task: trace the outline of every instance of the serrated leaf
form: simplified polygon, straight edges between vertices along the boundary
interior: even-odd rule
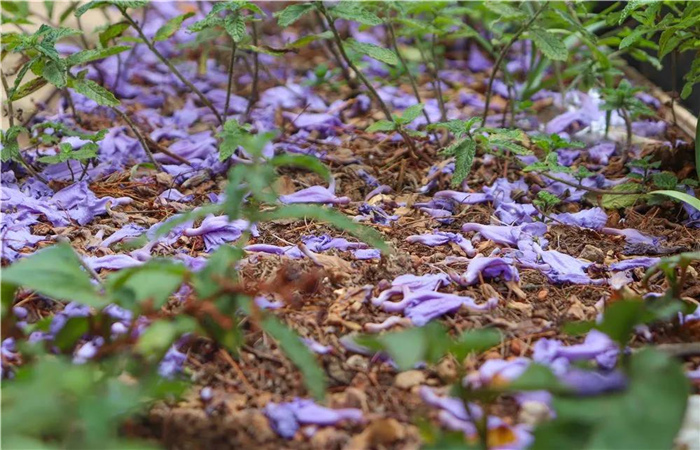
[[[19,133],[28,131],[24,127],[16,125],[4,132],[2,142],[3,147],[1,153],[0,152],[2,162],[18,159],[20,155],[20,150],[18,140]]]
[[[412,122],[419,117],[424,109],[424,105],[421,103],[419,103],[406,108],[401,116],[397,121],[403,125],[408,124]]]
[[[388,120],[378,120],[378,121],[370,125],[365,131],[369,133],[394,131],[396,128],[396,124]]]
[[[364,25],[373,26],[379,25],[383,23],[379,17],[362,6],[360,2],[357,2],[344,0],[334,7],[329,10],[330,14],[334,17],[357,22]]]
[[[246,33],[246,28],[245,23],[243,17],[239,14],[235,14],[233,15],[228,15],[224,20],[224,27],[227,32],[234,42],[239,43],[245,37]]]
[[[153,41],[157,42],[164,41],[168,39],[178,31],[181,27],[184,21],[193,16],[194,16],[194,12],[188,12],[188,13],[175,17],[169,20],[160,28],[159,28],[154,36]]]
[[[451,151],[455,156],[455,168],[451,183],[455,186],[461,185],[463,181],[467,178],[471,170],[476,152],[476,142],[469,138],[465,138],[454,145]]]
[[[548,58],[552,60],[562,61],[566,61],[568,56],[568,51],[562,39],[551,33],[543,29],[536,28],[528,31],[529,35],[539,50]]]
[[[297,367],[303,374],[304,383],[309,391],[316,399],[320,400],[324,398],[327,385],[326,377],[324,372],[319,366],[315,356],[307,347],[296,333],[276,318],[271,315],[261,321],[261,326],[263,330],[276,340],[279,346],[284,353]]]
[[[93,100],[100,105],[114,107],[119,106],[120,103],[113,94],[95,82],[87,79],[70,79],[68,86],[77,92]]]
[[[351,49],[356,52],[387,64],[392,65],[399,65],[399,60],[397,56],[392,50],[377,46],[373,44],[360,42],[353,39],[349,39],[344,42]]]
[[[511,6],[508,1],[484,1],[484,6],[491,11],[495,13],[500,15],[503,19],[524,19],[528,16],[526,13],[518,9]]]
[[[323,40],[332,39],[333,35],[331,31],[327,31],[317,34],[313,34],[302,37],[290,43],[285,46],[287,48],[293,49],[305,47],[309,44],[318,40]]]
[[[99,39],[102,46],[106,47],[111,39],[114,39],[120,36],[130,27],[129,23],[125,22],[117,22],[119,23],[112,24],[99,34]]]
[[[633,45],[638,42],[647,31],[645,28],[639,27],[631,32],[630,34],[621,40],[619,45],[619,49],[624,49]]]
[[[41,250],[3,269],[2,278],[2,283],[24,287],[58,300],[75,301],[89,306],[100,307],[106,305],[110,300],[100,295],[87,273],[82,270],[78,257],[69,244],[59,244]]]
[[[118,54],[130,49],[132,47],[126,46],[116,46],[100,49],[84,50],[73,54],[66,58],[65,61],[68,67],[106,58],[113,55]]]
[[[305,3],[301,4],[295,4],[288,6],[283,10],[275,13],[273,15],[278,21],[279,26],[286,27],[298,21],[301,17],[315,9],[315,6],[311,3]]]
[[[67,85],[67,81],[66,72],[65,66],[55,61],[49,61],[44,67],[42,73],[42,77],[55,86],[60,89]]]
[[[614,209],[625,208],[634,205],[637,201],[643,197],[642,192],[638,195],[627,194],[625,195],[605,194],[602,196],[601,203],[604,208],[609,209]],[[611,191],[633,191],[639,189],[639,184],[633,183],[623,183],[612,187]]]
[[[655,185],[660,188],[664,190],[672,190],[676,188],[678,184],[678,178],[673,174],[669,172],[660,172],[652,174],[652,179]]]
[[[24,84],[14,91],[12,97],[12,101],[16,101],[21,99],[27,96],[32,94],[47,84],[49,84],[47,80],[43,78],[36,78]]]

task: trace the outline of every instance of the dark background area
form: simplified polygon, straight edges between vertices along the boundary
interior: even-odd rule
[[[673,73],[672,55],[668,55],[662,60],[663,68],[660,72],[651,65],[647,63],[642,63],[627,57],[629,65],[635,68],[647,78],[662,89],[670,94],[674,90],[679,93],[682,89],[684,84],[683,76],[688,72],[695,56],[694,52],[687,52],[682,54],[677,55],[675,73]],[[700,113],[700,84],[696,84],[690,96],[684,100],[680,99],[680,103],[692,112],[697,117]]]

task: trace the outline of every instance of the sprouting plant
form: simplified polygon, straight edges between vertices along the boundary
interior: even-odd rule
[[[340,19],[354,21],[367,26],[375,26],[384,23],[377,15],[367,9],[359,3],[345,0],[340,2],[332,7],[328,7],[322,2],[307,3],[291,5],[276,14],[280,26],[288,26],[300,19],[304,15],[316,10],[325,20],[324,25],[331,31],[341,63],[349,67],[369,92],[372,98],[382,111],[387,121],[394,122],[394,117],[386,104],[382,99],[371,82],[358,67],[356,58],[350,56],[352,52],[360,56],[367,56],[371,58],[390,65],[397,65],[399,61],[398,56],[391,50],[368,43],[360,42],[351,38],[343,39],[335,25],[335,20]],[[414,140],[404,131],[397,126],[397,130],[401,135],[409,148],[411,155],[415,158],[417,154],[417,150]]]
[[[555,195],[545,190],[538,191],[537,197],[533,200],[533,204],[541,211],[546,214],[547,214],[555,207],[561,203],[561,199]]]
[[[107,1],[101,0],[94,0],[78,7],[75,11],[75,16],[79,18],[89,10],[111,5],[116,7],[122,16],[131,27],[135,30],[139,37],[141,42],[145,44],[149,49],[161,62],[167,66],[171,73],[190,89],[200,100],[204,105],[210,109],[221,125],[225,121],[208,98],[189,80],[180,72],[170,59],[166,58],[155,46],[156,41],[166,39],[173,35],[187,18],[189,13],[173,18],[160,29],[156,33],[153,39],[149,39],[144,33],[142,25],[137,22],[129,13],[127,9],[148,7],[148,0],[111,0]]]
[[[644,115],[653,115],[654,113],[647,105],[634,95],[643,89],[633,86],[626,80],[621,80],[617,88],[603,88],[602,91],[604,102],[600,109],[607,111],[606,118],[606,134],[609,127],[611,115],[611,111],[617,111],[624,120],[626,129],[626,145],[628,149],[632,146],[632,122],[637,118]]]
[[[392,121],[386,120],[379,120],[368,127],[365,131],[370,132],[370,133],[379,131],[384,132],[394,131],[403,134],[415,135],[419,136],[422,134],[406,128],[405,127],[417,119],[424,110],[424,104],[415,104],[405,109],[401,115],[392,115]]]
[[[498,128],[476,127],[479,118],[472,118],[466,121],[456,120],[432,124],[427,129],[443,128],[454,134],[456,140],[441,151],[445,154],[455,158],[455,169],[452,180],[453,186],[461,185],[471,170],[475,155],[479,152],[502,156],[506,154],[523,155],[530,155],[531,151],[520,143],[526,139],[522,130]]]
[[[222,116],[227,117],[233,87],[234,65],[237,49],[248,36],[246,24],[250,22],[255,34],[255,14],[265,17],[266,15],[258,6],[251,2],[238,1],[216,2],[210,12],[201,20],[189,26],[189,30],[197,33],[216,28],[223,28],[231,40],[231,50],[228,71],[228,77],[227,94],[224,109]],[[256,67],[253,80],[253,86],[248,111],[257,99],[257,52],[254,53]],[[253,14],[244,14],[247,10]]]

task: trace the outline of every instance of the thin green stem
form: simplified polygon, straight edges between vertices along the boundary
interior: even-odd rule
[[[317,7],[328,22],[328,26],[332,33],[337,46],[343,59],[351,70],[352,69],[361,81],[370,92],[376,103],[379,105],[387,120],[395,124],[397,130],[401,135],[408,146],[412,156],[415,160],[417,157],[415,144],[413,140],[396,122],[387,106],[381,98],[376,90],[371,83],[365,76],[356,66],[348,56],[345,51],[342,39],[335,26],[333,19],[327,11],[322,2],[316,2]]]
[[[158,51],[153,42],[149,40],[138,23],[129,15],[125,8],[119,6],[119,9],[122,15],[136,31],[137,33],[150,50],[155,54],[157,58],[161,60],[178,79],[182,82],[193,92],[198,96],[201,102],[211,110],[219,122],[220,125],[223,125],[224,121],[222,117],[210,101],[201,91],[182,75],[182,74],[174,65],[170,60],[166,58]]]
[[[0,71],[0,76],[5,93],[6,100],[8,111],[8,120],[11,128],[15,126],[14,110],[13,108],[12,101],[9,96],[10,89],[7,80],[3,71]],[[17,152],[19,161],[27,170],[29,174],[33,176],[48,186],[48,180],[39,174],[24,157],[20,149]]]
[[[228,73],[227,92],[225,104],[223,112],[223,116],[227,118],[229,108],[233,85],[233,79],[235,59],[236,52],[237,46],[236,42],[232,39],[231,47],[230,60],[228,68]]]
[[[535,13],[526,24],[523,25],[513,36],[499,54],[490,77],[486,93],[485,107],[483,113],[481,127],[485,126],[486,118],[487,118],[491,100],[493,84],[497,73],[503,60],[514,43],[515,43],[522,33],[526,31],[535,21],[543,11],[547,8],[548,4],[545,2]]]

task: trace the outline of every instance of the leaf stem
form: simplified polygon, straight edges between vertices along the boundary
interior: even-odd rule
[[[244,122],[248,122],[254,105],[256,104],[259,98],[258,90],[259,80],[259,56],[258,52],[253,52],[253,79],[249,101],[246,109]],[[255,22],[251,22],[253,45],[258,46],[258,39],[257,30]]]
[[[491,100],[493,84],[497,73],[501,64],[507,53],[523,32],[525,32],[534,22],[541,13],[547,8],[548,4],[546,1],[535,13],[526,24],[523,25],[513,36],[499,54],[497,59],[494,65],[493,70],[490,76],[486,94],[485,106],[482,118],[481,126],[484,127],[488,113]]]
[[[225,104],[223,112],[223,117],[227,117],[228,115],[229,108],[232,91],[234,67],[237,45],[235,41],[231,38],[231,47],[230,60],[228,68],[228,73],[227,92]]]
[[[2,83],[5,93],[6,101],[8,109],[8,118],[10,127],[15,127],[14,112],[12,101],[9,95],[10,89],[6,78],[4,72],[0,70],[0,75]],[[33,176],[45,184],[48,185],[47,179],[40,175],[28,161],[24,157],[21,151],[19,149],[17,152],[18,158],[21,163],[27,170],[29,174]]]
[[[341,55],[346,64],[352,69],[365,86],[370,92],[384,114],[387,120],[394,124],[408,146],[413,159],[417,159],[415,143],[411,137],[397,124],[387,106],[381,98],[376,90],[371,83],[350,59],[345,51],[342,40],[335,26],[333,19],[328,12],[322,2],[316,2],[315,4],[327,21]]]

